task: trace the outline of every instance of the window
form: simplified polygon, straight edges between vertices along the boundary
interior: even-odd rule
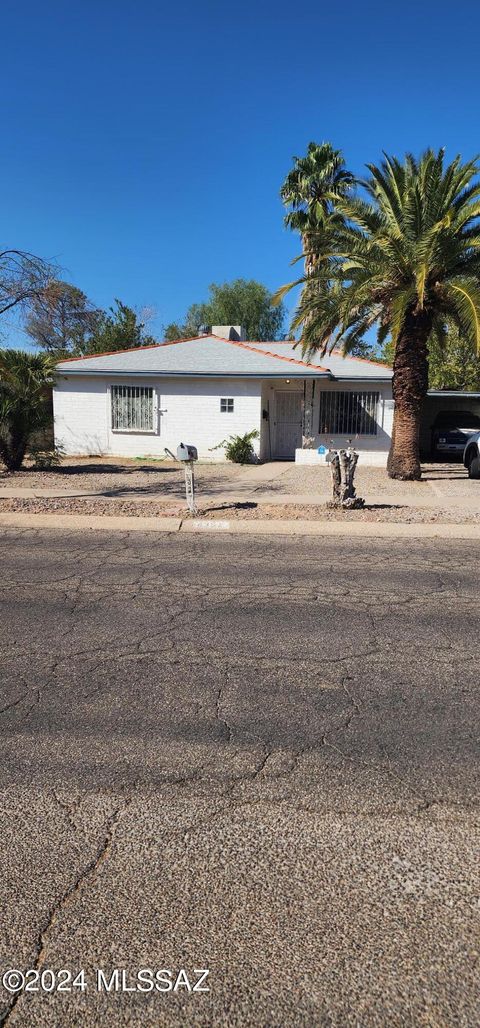
[[[111,423],[113,431],[134,432],[155,432],[154,417],[153,388],[145,387],[114,385],[111,389]]]
[[[220,398],[220,409],[221,413],[233,413],[234,409],[234,398]]]
[[[379,392],[321,391],[319,395],[320,405],[319,428],[319,434],[355,436],[360,435],[377,435],[377,408],[379,400]]]

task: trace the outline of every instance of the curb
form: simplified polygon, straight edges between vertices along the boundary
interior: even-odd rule
[[[6,527],[84,530],[117,531],[129,532],[133,531],[162,532],[178,532],[182,523],[182,519],[171,517],[155,518],[146,516],[142,517],[54,514],[14,513],[0,513],[0,527]]]
[[[274,519],[245,521],[232,521],[217,519],[197,521],[193,520],[183,521],[180,530],[181,534],[206,534],[218,532],[236,534],[288,535],[326,537],[345,536],[353,538],[418,538],[471,539],[480,541],[480,524],[418,523],[364,522],[354,522]]]
[[[0,527],[68,530],[176,533],[191,535],[210,534],[287,535],[325,537],[346,536],[352,538],[395,538],[422,539],[434,538],[476,540],[480,542],[480,524],[466,524],[426,523],[354,522],[272,519],[267,520],[187,519],[168,517],[149,517],[14,513],[0,513]]]

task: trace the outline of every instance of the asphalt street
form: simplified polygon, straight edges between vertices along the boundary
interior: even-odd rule
[[[480,1023],[479,902],[479,544],[463,541],[151,535],[8,530],[0,536],[1,560],[1,882],[0,971],[33,969],[26,982],[48,988],[54,971],[55,991],[0,992],[1,1023],[12,1026],[274,1026],[429,1026],[476,1026]],[[170,970],[176,991],[138,990],[138,970]],[[97,988],[99,968],[109,977],[115,967],[127,973],[110,992]],[[208,968],[207,991],[189,991]]]

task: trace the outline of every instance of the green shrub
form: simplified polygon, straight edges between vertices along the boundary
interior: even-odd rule
[[[229,436],[228,439],[224,440],[212,449],[219,449],[225,446],[225,455],[227,460],[241,464],[251,463],[254,458],[253,440],[259,437],[259,433],[256,429],[246,433],[242,436],[236,435]]]
[[[29,443],[36,434],[43,431],[51,422],[51,389],[54,379],[54,359],[52,355],[32,353],[13,349],[0,349],[0,459],[4,464],[8,471],[15,471],[21,468]]]

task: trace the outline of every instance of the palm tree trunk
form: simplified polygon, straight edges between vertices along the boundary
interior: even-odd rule
[[[29,436],[29,431],[21,417],[15,417],[15,415],[11,417],[10,425],[1,425],[0,442],[0,459],[4,464],[8,471],[16,471],[21,468],[26,454]]]
[[[307,280],[303,288],[302,297],[303,302],[308,297],[314,295],[316,284],[315,282],[310,281],[316,269],[316,255],[311,251],[312,241],[309,234],[305,233],[302,237],[302,242],[304,255],[304,260],[305,276]],[[305,327],[312,321],[313,313],[311,312],[305,316]]]
[[[420,455],[420,428],[423,403],[428,390],[428,340],[431,330],[432,319],[429,313],[423,310],[419,312],[410,311],[407,315],[396,346],[393,368],[393,396],[395,404],[393,432],[387,467],[389,476],[394,479],[407,480],[419,480],[421,476]]]
[[[316,265],[316,259],[315,255],[312,251],[312,241],[309,234],[305,233],[302,238],[303,251],[305,256],[304,258],[305,274],[308,278],[314,273]]]
[[[4,440],[0,440],[0,459],[4,464],[8,471],[16,471],[21,468],[26,454],[27,444],[26,440],[20,441],[13,445],[5,442]]]

